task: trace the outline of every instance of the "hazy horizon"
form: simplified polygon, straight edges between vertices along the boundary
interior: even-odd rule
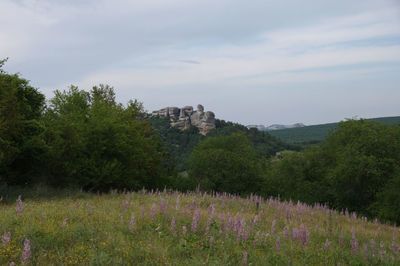
[[[107,0],[86,0],[77,2],[61,0],[2,0],[0,4],[0,59],[10,57],[4,68],[9,73],[19,72],[50,99],[55,89],[65,90],[72,84],[87,90],[101,82],[115,87],[118,101],[125,103],[131,99],[138,99],[149,112],[169,106],[204,105],[206,111],[213,111],[217,118],[244,124],[260,124],[265,125],[302,123],[309,125],[337,122],[349,118],[370,118],[396,116],[400,115],[398,100],[400,95],[400,3],[395,0],[319,1],[315,0],[282,2],[259,0],[248,2],[233,0],[210,1],[156,0],[143,1]]]

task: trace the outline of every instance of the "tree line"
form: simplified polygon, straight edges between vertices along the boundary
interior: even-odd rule
[[[357,212],[368,217],[377,217],[386,221],[400,223],[400,127],[361,119],[344,121],[319,145],[302,149],[298,146],[285,143],[266,133],[221,120],[217,120],[216,129],[205,136],[200,135],[195,127],[182,131],[170,127],[168,121],[158,118],[147,118],[142,104],[135,100],[124,105],[116,101],[114,89],[107,85],[94,86],[88,92],[72,85],[68,90],[56,90],[53,97],[47,101],[42,93],[17,74],[10,74],[2,70],[4,59],[0,64],[0,186],[31,186],[37,184],[44,184],[55,187],[78,187],[91,191],[107,191],[111,189],[171,188],[183,190],[192,189],[199,185],[204,190],[245,194],[256,193],[265,197],[278,196],[282,199],[311,203],[325,203],[334,208]]]

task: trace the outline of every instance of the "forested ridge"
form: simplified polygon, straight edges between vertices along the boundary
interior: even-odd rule
[[[365,216],[400,223],[400,127],[362,119],[342,121],[320,145],[303,149],[298,146],[286,143],[264,132],[221,120],[216,120],[216,129],[205,136],[201,135],[195,127],[182,131],[170,127],[168,121],[156,117],[146,118],[142,103],[132,99],[125,104],[117,103],[114,89],[107,85],[94,86],[89,91],[73,86],[65,90],[56,90],[53,97],[47,101],[41,92],[18,74],[10,74],[2,70],[4,59],[0,64],[0,194],[7,201],[8,192],[16,186],[29,187],[39,184],[55,187],[70,187],[81,188],[87,191],[108,191],[112,189],[170,188],[182,190],[192,189],[199,185],[202,190],[236,193],[241,195],[256,194],[266,197],[277,196],[283,199],[313,203],[326,203],[331,207],[341,210],[355,211]]]

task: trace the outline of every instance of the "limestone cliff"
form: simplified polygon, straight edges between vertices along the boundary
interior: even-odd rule
[[[167,107],[157,111],[152,111],[152,116],[158,116],[164,118],[169,119],[172,127],[176,127],[182,130],[188,129],[190,126],[194,126],[198,128],[201,134],[205,135],[213,129],[215,128],[215,117],[214,113],[210,111],[204,112],[204,107],[199,104],[196,111],[194,111],[192,106],[186,106],[182,108],[174,107]]]

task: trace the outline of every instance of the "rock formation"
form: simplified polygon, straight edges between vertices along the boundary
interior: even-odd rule
[[[152,116],[158,116],[164,118],[169,119],[172,127],[176,127],[182,130],[188,129],[190,126],[194,126],[198,128],[201,134],[205,135],[213,129],[215,128],[215,117],[214,113],[210,111],[204,112],[204,107],[200,104],[199,104],[196,111],[193,111],[193,106],[186,106],[182,108],[174,107],[167,107],[157,111],[152,111]]]

